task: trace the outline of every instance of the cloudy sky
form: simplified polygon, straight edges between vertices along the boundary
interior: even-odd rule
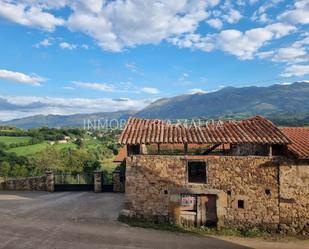
[[[309,73],[308,53],[309,49],[309,0],[270,0],[266,1],[250,0],[118,0],[111,1],[102,0],[0,0],[0,121],[35,114],[64,114],[133,109],[140,109],[157,98],[174,96],[180,94],[213,91],[226,86],[267,85],[308,79]]]

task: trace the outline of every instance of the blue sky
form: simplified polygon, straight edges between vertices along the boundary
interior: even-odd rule
[[[4,120],[38,114],[65,114],[134,109],[140,109],[158,98],[186,94],[210,92],[228,86],[240,87],[250,85],[264,86],[307,79],[309,74],[308,54],[309,48],[309,0],[286,1],[282,0],[259,1],[255,0],[239,0],[235,1],[223,0],[188,1],[184,0],[155,1],[129,0],[125,1],[83,0],[56,0],[52,1],[34,0],[0,0],[0,82],[1,86],[0,103],[0,120]]]

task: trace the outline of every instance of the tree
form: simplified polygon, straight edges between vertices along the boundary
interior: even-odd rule
[[[101,168],[101,163],[97,160],[93,161],[92,160],[88,161],[85,161],[84,164],[83,172],[87,173],[91,173]]]
[[[15,164],[11,169],[11,173],[10,173],[12,177],[24,177],[28,176],[28,172],[27,168],[23,165]]]
[[[83,148],[84,146],[84,142],[81,138],[77,138],[75,142],[75,143],[78,147],[79,148]]]
[[[4,150],[7,149],[7,145],[5,143],[1,142],[0,143],[0,150]]]
[[[79,150],[69,149],[64,149],[60,152],[62,153],[62,157],[64,160],[64,162],[63,163],[65,172],[77,173],[81,173],[84,172],[84,168],[85,164],[88,164],[85,162],[93,161],[96,159],[91,154],[84,150],[78,149]]]
[[[43,172],[47,170],[58,171],[62,171],[63,167],[63,156],[59,150],[58,150],[54,147],[48,147],[43,151],[31,157],[30,161],[30,165],[34,166],[34,168],[38,168],[39,170]]]
[[[2,162],[0,165],[0,176],[6,177],[10,176],[11,167],[9,163],[7,162]]]

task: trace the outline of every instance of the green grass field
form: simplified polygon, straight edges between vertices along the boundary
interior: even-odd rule
[[[4,143],[8,145],[12,144],[19,143],[29,142],[31,139],[31,137],[25,136],[21,137],[9,136],[0,136],[0,142]]]
[[[99,140],[97,139],[95,139],[88,135],[86,135],[84,141],[85,146],[90,149],[90,148],[94,148],[100,145],[101,144]]]
[[[27,146],[23,146],[15,148],[9,149],[8,152],[12,152],[16,153],[19,156],[26,156],[34,154],[43,150],[50,146],[54,146],[58,149],[67,148],[74,148],[78,147],[76,145],[72,143],[64,144],[60,144],[50,145],[46,142],[41,143]]]

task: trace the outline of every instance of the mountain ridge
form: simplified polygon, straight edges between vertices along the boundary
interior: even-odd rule
[[[167,99],[160,99],[152,103],[142,110],[136,113],[136,117],[151,118],[188,118],[215,117],[227,115],[241,115],[243,114],[247,116],[264,115],[268,116],[274,114],[303,113],[309,113],[309,84],[306,82],[296,82],[288,85],[281,85],[277,84],[266,87],[262,87],[252,86],[239,88],[231,87],[226,88],[213,92],[201,94],[189,94],[177,96]]]
[[[253,86],[243,87],[228,87],[215,91],[207,93],[185,94],[167,98],[162,98],[155,101],[140,111],[134,111],[130,110],[111,112],[104,112],[85,114],[61,115],[38,115],[4,122],[0,122],[2,124],[15,126],[21,128],[30,128],[42,126],[57,127],[82,127],[86,119],[97,120],[126,119],[132,116],[143,118],[170,119],[176,119],[185,118],[189,119],[196,118],[222,118],[226,117],[239,118],[245,118],[257,115],[262,115],[279,124],[288,125],[305,124],[309,125],[309,82],[303,81],[290,84],[276,84],[266,87]]]

